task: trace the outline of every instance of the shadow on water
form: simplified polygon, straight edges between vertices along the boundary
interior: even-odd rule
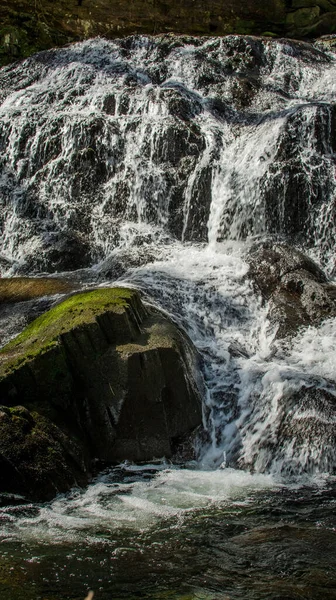
[[[95,600],[107,600],[121,598],[204,600],[334,600],[336,596],[336,541],[334,515],[336,500],[335,481],[323,486],[291,488],[281,486],[268,490],[258,490],[230,500],[159,517],[155,521],[140,528],[136,523],[128,526],[105,528],[103,520],[92,529],[88,522],[77,525],[77,533],[71,534],[65,519],[62,525],[46,518],[41,521],[33,536],[28,533],[42,508],[33,505],[6,507],[1,510],[1,518],[4,523],[19,519],[23,542],[18,540],[8,527],[8,537],[3,538],[1,546],[0,589],[2,597],[8,600],[82,600],[89,589],[95,590]],[[65,539],[50,543],[43,530],[49,528],[49,536],[59,527],[64,527]],[[125,484],[122,497],[132,494],[132,482]],[[92,504],[92,510],[103,512],[103,507]]]

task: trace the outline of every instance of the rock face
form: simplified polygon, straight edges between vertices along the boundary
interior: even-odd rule
[[[255,289],[268,304],[268,320],[277,327],[275,336],[270,336],[268,349],[264,360],[259,353],[256,363],[251,356],[255,370],[250,373],[257,382],[256,386],[251,385],[251,379],[244,378],[237,407],[240,423],[239,432],[231,446],[235,450],[229,458],[235,466],[259,472],[272,472],[285,477],[296,477],[300,474],[335,473],[335,419],[336,413],[333,350],[334,318],[336,314],[336,286],[330,283],[318,265],[302,252],[287,244],[273,241],[265,241],[253,244],[246,257],[250,267],[248,276],[254,284]],[[324,370],[315,367],[319,360],[325,366]],[[233,349],[239,357],[239,347]]]
[[[270,302],[270,318],[279,325],[277,333],[278,338],[295,333],[299,326],[316,325],[326,318],[336,316],[336,286],[328,282],[326,276],[316,263],[301,252],[286,244],[266,242],[251,249],[248,259],[250,266],[249,274],[254,282],[257,289],[265,299]]]
[[[37,499],[51,498],[58,492],[65,491],[75,484],[86,484],[89,476],[87,461],[81,446],[76,440],[65,434],[49,420],[37,412],[28,410],[22,406],[17,406],[10,408],[4,406],[0,407],[0,429],[1,433],[0,452],[0,491],[7,492],[25,494]]]
[[[87,482],[96,458],[100,463],[114,463],[125,459],[141,461],[163,456],[172,457],[184,436],[190,433],[201,423],[202,417],[200,393],[195,381],[198,369],[196,355],[190,343],[174,324],[157,312],[144,307],[137,292],[125,289],[101,289],[73,295],[31,323],[24,332],[2,349],[0,356],[0,385],[1,423],[0,452],[3,476],[0,482],[0,491],[23,493],[34,498],[47,498],[77,483]]]
[[[242,2],[209,0],[205,3],[198,0],[184,0],[180,3],[173,0],[156,1],[133,0],[130,4],[119,0],[72,0],[52,2],[45,0],[33,3],[28,0],[3,0],[0,9],[1,26],[0,33],[2,51],[0,55],[3,64],[28,55],[40,50],[100,35],[109,38],[137,33],[156,34],[172,32],[176,33],[200,35],[252,34],[259,35],[263,33],[293,37],[316,36],[336,32],[336,0],[246,0]]]

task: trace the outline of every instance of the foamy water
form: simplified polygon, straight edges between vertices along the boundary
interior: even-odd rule
[[[142,531],[147,530],[169,520],[173,527],[181,525],[185,516],[191,512],[216,506],[248,503],[252,492],[276,488],[277,485],[270,475],[253,475],[240,471],[230,469],[214,471],[200,470],[195,464],[193,469],[180,469],[165,463],[138,467],[126,464],[102,475],[84,491],[80,490],[62,496],[40,508],[35,507],[0,509],[0,514],[2,521],[1,538],[6,541],[21,539],[43,543],[59,543],[80,541],[85,533],[89,543],[94,543],[97,535],[101,538],[104,531],[106,541],[117,530]]]

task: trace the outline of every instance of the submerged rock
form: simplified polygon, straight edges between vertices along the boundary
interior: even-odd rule
[[[259,245],[253,246],[249,253],[248,260],[250,267],[249,273],[257,289],[264,299],[268,301],[270,308],[269,315],[272,321],[278,323],[277,337],[281,338],[296,332],[300,326],[315,325],[319,324],[323,319],[336,316],[336,286],[328,281],[327,277],[317,264],[302,252],[284,243],[275,243],[267,241]]]
[[[5,405],[1,422],[0,453],[4,474],[0,482],[0,491],[22,493],[41,500],[78,483],[87,482],[97,459],[101,463],[114,463],[123,460],[145,461],[164,456],[169,458],[178,453],[177,442],[200,425],[202,419],[201,396],[196,381],[198,374],[197,355],[188,339],[168,318],[142,304],[138,293],[132,290],[111,288],[75,294],[34,321],[17,337],[0,351],[0,404]],[[54,478],[54,465],[58,464],[57,474]],[[55,463],[48,459],[55,455]]]

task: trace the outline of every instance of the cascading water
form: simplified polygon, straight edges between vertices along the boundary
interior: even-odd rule
[[[72,267],[91,263],[106,256],[116,247],[128,243],[134,232],[155,237],[163,230],[178,239],[213,243],[219,239],[240,239],[269,232],[293,238],[317,250],[327,264],[333,247],[335,196],[335,136],[334,131],[335,55],[307,45],[231,37],[215,40],[135,38],[113,43],[97,40],[38,55],[20,65],[2,70],[1,145],[3,153],[1,166],[2,234],[0,252],[12,265],[13,272],[69,268],[65,260],[47,252],[64,239],[73,246]]]
[[[248,254],[252,246],[266,238],[297,244],[320,263],[332,278],[335,274],[334,244],[336,229],[336,55],[326,42],[311,44],[231,36],[221,39],[135,37],[111,42],[97,39],[41,54],[0,71],[2,103],[0,107],[0,190],[1,216],[0,265],[3,275],[69,272],[85,285],[120,283],[141,289],[146,299],[169,313],[188,333],[202,355],[206,394],[203,417],[210,436],[200,453],[200,463],[182,471],[152,465],[142,470],[125,465],[121,484],[113,470],[84,492],[62,498],[42,509],[31,506],[16,518],[15,508],[3,509],[4,539],[25,538],[28,549],[38,539],[66,544],[81,543],[81,530],[95,544],[113,545],[106,531],[116,537],[116,557],[126,530],[146,531],[165,518],[176,527],[188,526],[188,515],[213,506],[245,507],[251,493],[258,506],[258,490],[274,490],[266,502],[278,507],[276,494],[294,481],[311,486],[318,476],[323,480],[335,471],[335,396],[336,326],[333,317],[282,339],[249,278]],[[276,598],[269,590],[239,588],[230,584],[230,598]],[[297,598],[288,587],[280,597]],[[203,584],[192,574],[193,585],[201,590]],[[102,597],[108,598],[108,589],[102,584]],[[233,548],[225,546],[225,561]],[[49,582],[60,582],[49,572]],[[80,560],[90,560],[85,550]]]

